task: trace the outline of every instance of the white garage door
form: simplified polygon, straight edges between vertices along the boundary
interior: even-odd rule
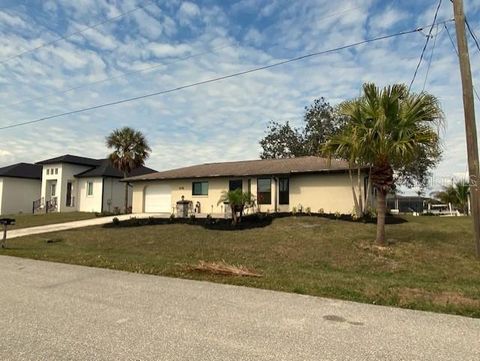
[[[151,185],[146,187],[144,196],[145,202],[145,212],[150,213],[158,213],[165,212],[172,213],[171,198],[171,191],[170,186],[166,185]]]

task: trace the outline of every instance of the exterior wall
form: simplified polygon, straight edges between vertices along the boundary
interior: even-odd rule
[[[240,179],[238,178],[207,178],[205,179],[191,179],[171,180],[133,183],[133,188],[132,211],[136,213],[144,212],[144,191],[149,185],[156,184],[168,184],[171,188],[172,201],[171,208],[173,213],[176,206],[176,202],[180,200],[184,195],[184,199],[192,201],[194,206],[200,201],[200,213],[219,214],[224,212],[224,204],[217,205],[223,191],[228,190],[230,179]],[[192,182],[200,182],[202,181],[208,181],[208,195],[192,195]],[[243,190],[247,192],[248,178],[242,178],[243,182]],[[252,192],[256,194],[256,181],[255,184],[255,193],[253,188],[254,178],[252,178]]]
[[[350,180],[347,174],[305,175],[292,177],[290,181],[290,207],[305,208],[310,207],[312,212],[318,212],[321,208],[326,213],[333,213],[337,212],[345,214],[352,213],[354,206]]]
[[[271,190],[271,203],[259,205],[257,209],[263,212],[291,212],[293,207],[306,209],[308,206],[312,212],[317,212],[321,209],[327,213],[337,212],[350,214],[354,208],[350,179],[346,173],[333,173],[329,174],[294,175],[290,176],[289,193],[289,205],[278,205],[278,177],[272,175]],[[201,205],[201,213],[220,214],[224,212],[223,205],[216,205],[223,191],[228,190],[229,180],[238,178],[222,178],[171,180],[163,180],[133,183],[133,213],[139,213],[144,212],[144,189],[150,185],[163,183],[170,185],[172,192],[172,212],[174,211],[176,202],[184,196],[185,200],[191,200],[195,206],[197,200]],[[192,181],[209,181],[208,196],[192,196]],[[251,191],[257,199],[257,177],[245,177],[243,181],[243,190],[247,192],[249,178],[251,181]]]
[[[50,200],[50,193],[49,184],[54,181],[57,181],[56,192],[57,201],[58,206],[57,211],[62,212],[76,211],[79,210],[79,205],[80,201],[79,196],[79,181],[73,176],[91,168],[87,166],[75,165],[63,163],[59,163],[57,164],[51,164],[43,165],[42,176],[42,180],[41,197],[46,201]],[[66,204],[67,182],[71,180],[73,187],[72,192],[72,196],[75,197],[75,202],[73,207],[67,206]],[[46,174],[47,169],[53,170],[58,169],[58,174]]]
[[[18,178],[2,177],[4,178],[0,178],[0,214],[31,213],[33,204],[34,201],[40,198],[41,188],[41,180]]]
[[[108,212],[113,212],[117,207],[122,213],[124,208],[125,188],[125,183],[120,181],[120,179],[116,178],[104,178],[104,183],[103,188],[104,192],[103,201],[103,211]],[[129,186],[129,197],[128,204],[131,205],[132,203],[132,188],[133,187]]]
[[[96,177],[94,178],[78,178],[77,181],[78,188],[77,197],[78,201],[77,206],[78,211],[85,212],[102,212],[102,177]],[[93,193],[91,196],[87,195],[87,183],[92,181],[93,185]]]

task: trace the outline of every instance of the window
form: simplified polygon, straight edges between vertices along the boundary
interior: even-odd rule
[[[288,205],[289,203],[289,178],[279,178],[279,204],[282,205]]]
[[[271,204],[271,179],[269,178],[258,178],[257,183],[257,196],[258,204]]]
[[[56,195],[56,183],[52,183],[50,187],[51,193],[51,197],[55,197]]]
[[[55,168],[55,175],[59,174],[58,173],[58,168]]]
[[[46,174],[49,175],[50,171],[50,170],[48,167],[46,170]]]
[[[92,196],[93,194],[93,182],[87,182],[87,196]]]
[[[241,179],[237,179],[239,180],[230,180],[229,183],[229,191],[233,191],[237,189],[243,190],[243,183]]]
[[[206,182],[193,182],[192,185],[192,195],[208,195],[208,182],[204,181]]]

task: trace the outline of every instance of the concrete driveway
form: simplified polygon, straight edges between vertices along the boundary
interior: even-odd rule
[[[461,360],[480,360],[480,320],[447,315],[405,310],[255,289],[137,274],[0,256],[1,273],[0,284],[0,354],[2,360],[251,360]]]
[[[167,218],[171,215],[168,213],[158,213],[154,214],[150,213],[140,213],[138,214],[130,214],[95,218],[84,220],[75,221],[39,226],[10,230],[7,234],[7,239],[10,239],[24,236],[66,230],[91,226],[107,224],[112,222],[113,218],[117,218],[120,220],[126,220],[133,217],[140,218],[156,217],[157,218]]]

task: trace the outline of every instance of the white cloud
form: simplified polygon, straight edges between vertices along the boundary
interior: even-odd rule
[[[198,16],[200,13],[200,8],[195,4],[191,2],[186,1],[181,3],[181,5],[177,13],[177,16],[181,25],[187,25],[191,23],[191,20]]]
[[[8,13],[1,11],[0,12],[0,23],[2,27],[14,27],[12,28],[21,27],[25,27],[26,24],[20,17],[8,14]]]
[[[165,57],[179,56],[184,55],[192,49],[188,45],[182,44],[177,45],[173,45],[165,43],[164,44],[160,43],[152,43],[145,48],[153,55],[160,58]]]
[[[315,0],[263,2],[244,0],[230,7],[214,1],[204,2],[201,9],[192,2],[159,2],[115,21],[8,62],[2,66],[0,73],[0,126],[38,118],[48,115],[159,91],[271,63],[310,52],[324,50],[364,39],[370,36],[430,22],[434,8],[416,2],[394,7],[369,0],[360,2]],[[362,81],[373,81],[380,84],[410,81],[425,39],[418,33],[317,57],[247,75],[142,100],[2,131],[2,148],[11,154],[0,153],[0,165],[21,161],[35,161],[65,153],[97,157],[105,156],[104,136],[114,128],[128,124],[146,133],[154,151],[148,164],[154,168],[165,169],[201,162],[256,158],[259,152],[258,142],[269,119],[288,120],[300,126],[304,106],[323,95],[333,104],[358,95]],[[445,134],[445,158],[436,172],[440,176],[464,172],[466,163],[461,93],[457,61],[445,32],[439,35],[426,89],[439,96],[448,119],[448,130]],[[48,0],[52,3],[46,7],[9,11],[9,16],[23,20],[32,28],[42,29],[41,21],[57,12],[64,14],[64,25],[54,24],[57,34],[66,34],[138,6],[139,1],[114,2],[103,0],[84,0],[77,2],[62,0]],[[13,32],[0,26],[0,57],[4,58],[52,40],[55,36],[49,32]],[[52,93],[154,65],[162,65],[151,70],[82,88],[63,94]],[[426,67],[423,62],[413,89],[422,90]],[[470,21],[475,28],[479,27],[478,15],[470,11],[477,5],[468,0]],[[474,76],[480,84],[480,71],[473,66]],[[441,7],[446,15],[452,8],[448,4]],[[472,65],[479,58],[472,52]],[[186,60],[180,58],[201,53]],[[241,139],[232,146],[231,139]],[[51,141],[61,137],[62,142]]]
[[[390,6],[382,12],[374,15],[370,18],[369,23],[370,27],[375,31],[382,31],[386,29],[390,29],[397,23],[401,22],[409,16],[407,12],[394,7]]]
[[[254,45],[254,46],[258,46],[261,45],[264,39],[262,35],[259,31],[254,28],[250,28],[246,33],[244,37],[244,40],[248,43],[250,43]]]

